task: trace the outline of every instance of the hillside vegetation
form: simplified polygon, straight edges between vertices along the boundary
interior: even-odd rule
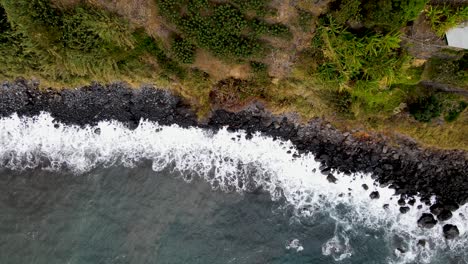
[[[19,77],[39,79],[43,86],[70,87],[86,84],[92,81],[104,82],[125,81],[133,85],[149,83],[172,89],[185,97],[202,116],[217,107],[237,109],[253,99],[262,100],[275,112],[297,112],[304,120],[321,115],[343,129],[362,128],[388,133],[400,133],[412,136],[424,144],[447,148],[468,148],[468,140],[464,133],[468,128],[467,100],[468,82],[468,52],[461,50],[443,49],[431,58],[421,59],[407,51],[403,42],[407,38],[406,34],[422,21],[430,26],[427,30],[437,38],[441,38],[446,30],[467,19],[467,8],[463,6],[432,6],[425,0],[323,0],[319,1],[241,0],[218,1],[208,0],[144,0],[140,1],[126,0],[0,0],[0,76],[5,80]],[[429,88],[422,81],[449,87],[443,91]]]

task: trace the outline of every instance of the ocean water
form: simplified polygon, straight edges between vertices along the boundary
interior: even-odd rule
[[[375,184],[371,175],[359,174],[349,176],[334,172],[337,183],[331,183],[318,170],[319,164],[312,155],[295,156],[292,144],[257,135],[248,141],[242,132],[230,133],[226,129],[213,133],[194,128],[186,129],[142,121],[137,129],[131,131],[118,122],[101,122],[95,127],[80,128],[56,123],[50,115],[44,113],[34,118],[20,118],[16,116],[0,119],[0,263],[254,263],[468,263],[468,206],[461,207],[447,223],[457,224],[461,234],[456,240],[446,241],[442,236],[442,225],[428,230],[417,227],[416,221],[428,208],[417,209],[418,201],[407,214],[400,214],[393,190]],[[370,191],[379,191],[380,199],[369,199]],[[422,238],[427,241],[425,247],[417,244]],[[366,191],[361,184],[367,184],[370,188]]]

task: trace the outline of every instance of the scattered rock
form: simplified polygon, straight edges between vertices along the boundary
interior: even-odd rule
[[[443,229],[444,237],[449,240],[452,239],[453,239],[459,236],[459,231],[456,225],[447,224],[443,226]]]
[[[408,206],[404,206],[399,208],[400,213],[405,214],[410,211],[410,208]]]
[[[437,220],[435,220],[432,214],[424,213],[422,215],[417,222],[418,226],[422,228],[427,228],[429,229],[434,227],[437,222]]]
[[[402,248],[398,247],[397,250],[401,253],[403,254],[406,253],[406,250]]]
[[[364,190],[368,190],[369,188],[367,184],[362,184],[362,186]]]
[[[370,193],[369,197],[372,199],[379,199],[380,197],[380,195],[378,191],[374,191]]]
[[[333,174],[328,174],[327,179],[330,183],[336,183],[337,179]]]
[[[402,206],[406,205],[406,203],[404,198],[401,198],[397,201],[398,205]]]

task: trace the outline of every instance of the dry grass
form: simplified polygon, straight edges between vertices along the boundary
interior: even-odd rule
[[[132,26],[144,28],[147,33],[152,36],[155,37],[167,38],[170,32],[167,28],[162,19],[158,14],[156,5],[154,0],[52,0],[52,3],[56,6],[60,8],[66,9],[82,3],[90,4],[99,8],[103,8],[109,11],[120,15],[131,22]]]
[[[306,11],[311,12],[314,16],[318,17],[318,16],[327,12],[329,4],[334,0],[320,0],[316,1],[306,0],[298,0],[297,2],[297,6],[302,9]]]
[[[207,51],[198,49],[196,55],[196,59],[192,66],[208,73],[212,77],[215,82],[232,77],[238,79],[248,79],[250,76],[250,66],[246,64],[229,64],[217,58]]]

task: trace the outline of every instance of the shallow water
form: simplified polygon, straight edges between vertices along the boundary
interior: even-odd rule
[[[54,123],[50,116],[44,114],[34,119],[13,117],[0,119],[0,189],[0,263],[304,263],[467,263],[467,206],[462,207],[448,223],[457,224],[462,236],[453,242],[442,239],[440,224],[431,230],[422,230],[415,225],[418,218],[428,207],[417,210],[416,205],[406,214],[400,215],[393,190],[374,185],[370,174],[348,176],[334,173],[338,180],[336,184],[329,183],[324,175],[316,171],[319,165],[310,154],[294,159],[294,149],[289,142],[281,142],[257,135],[251,140],[246,140],[244,133],[229,133],[225,129],[214,135],[201,130],[159,126],[154,123],[144,122],[135,130],[129,130],[116,122],[102,122],[96,127],[81,128]],[[379,190],[380,200],[370,200],[369,192]],[[423,247],[417,245],[418,239],[427,239],[427,245]],[[370,187],[367,191],[360,186],[365,183]],[[389,209],[384,209],[382,204],[389,204]]]

